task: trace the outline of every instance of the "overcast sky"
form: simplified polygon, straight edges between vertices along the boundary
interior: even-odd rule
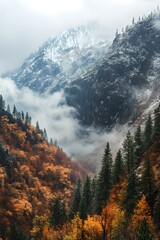
[[[97,20],[102,24],[106,26],[106,31],[109,38],[113,37],[116,29],[122,30],[120,29],[131,23],[133,16],[136,20],[140,16],[149,13],[157,7],[159,0],[0,0],[0,73],[8,70],[12,70],[20,65],[26,57],[39,48],[48,38],[69,27]]]

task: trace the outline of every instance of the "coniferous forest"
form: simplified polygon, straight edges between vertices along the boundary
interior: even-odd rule
[[[147,240],[160,238],[160,192],[159,188],[160,182],[160,104],[155,110],[153,116],[149,115],[146,121],[141,126],[139,125],[134,133],[128,132],[121,147],[114,158],[113,157],[109,142],[107,142],[101,161],[101,167],[98,173],[94,176],[87,175],[83,168],[76,163],[71,161],[60,148],[54,145],[52,140],[48,141],[46,130],[41,130],[38,121],[35,127],[31,124],[31,118],[28,113],[18,112],[15,105],[11,111],[10,106],[5,107],[5,102],[2,96],[0,96],[0,209],[0,235],[2,239],[15,240],[98,240],[124,239]]]

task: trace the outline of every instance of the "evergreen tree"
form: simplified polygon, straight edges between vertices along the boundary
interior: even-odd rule
[[[45,128],[44,127],[43,136],[46,141],[48,141],[47,132]]]
[[[141,126],[139,125],[135,133],[134,139],[135,143],[135,152],[136,162],[138,166],[141,157],[144,150],[143,143],[142,135]]]
[[[25,119],[25,124],[28,124],[29,122],[29,117],[28,112],[26,112]]]
[[[135,208],[138,197],[137,182],[137,180],[136,175],[134,170],[132,170],[129,174],[127,184],[126,193],[124,198],[124,202],[123,204],[126,211],[126,214],[130,217],[133,212],[134,208]]]
[[[36,125],[36,129],[39,134],[40,131],[39,122],[37,120]]]
[[[122,176],[124,168],[123,167],[123,162],[122,157],[121,150],[118,150],[117,155],[115,159],[115,161],[113,171],[113,183],[115,184],[119,182],[120,181],[120,177]]]
[[[144,138],[144,144],[145,150],[147,150],[149,146],[150,146],[152,142],[153,132],[153,125],[151,115],[149,114],[147,121],[145,123],[144,135],[143,140]]]
[[[155,109],[154,114],[154,125],[153,134],[154,140],[155,140],[159,139],[160,135],[160,106],[159,104],[158,108]]]
[[[10,107],[8,103],[7,108],[7,112],[11,114]]]
[[[151,199],[154,191],[154,175],[152,167],[150,161],[148,157],[147,156],[144,160],[144,166],[142,176],[142,190],[144,195],[145,195],[148,202],[151,203]]]
[[[17,115],[17,110],[15,105],[14,104],[12,114],[15,119]]]
[[[74,214],[77,214],[75,213],[79,212],[80,207],[81,195],[82,188],[81,183],[81,179],[79,178],[75,189],[74,191],[73,200],[73,204],[72,209]]]
[[[54,139],[50,138],[50,145],[53,146],[54,144],[53,145],[53,140]]]
[[[0,95],[0,110],[4,110],[5,108],[5,102],[2,95]]]
[[[64,203],[59,199],[61,198],[56,198],[54,201],[53,206],[52,204],[52,209],[51,224],[55,227],[59,227],[61,226],[66,222],[67,218],[66,211]]]
[[[22,118],[22,121],[26,120],[25,119],[24,113],[23,110],[21,114]]]
[[[139,230],[138,234],[136,239],[139,240],[152,240],[153,239],[150,231],[146,220],[144,219]]]
[[[91,214],[91,210],[92,198],[91,183],[91,179],[87,174],[84,184],[82,198],[84,198],[85,203],[86,207],[86,210],[87,214]]]
[[[110,193],[112,184],[112,157],[111,150],[108,142],[107,144],[104,153],[102,161],[102,165],[97,181],[97,186],[96,193],[97,199],[96,197],[97,210],[96,208],[97,213],[101,213],[102,208],[107,202],[109,198]]]
[[[128,174],[132,171],[133,168],[134,170],[135,164],[135,148],[133,136],[131,134],[129,130],[126,136],[126,138],[123,143],[123,156],[125,164],[126,169]]]

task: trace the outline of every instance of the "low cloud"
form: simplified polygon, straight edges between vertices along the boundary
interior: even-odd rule
[[[37,120],[41,128],[47,128],[48,137],[54,139],[52,140],[57,140],[58,144],[71,158],[76,160],[88,162],[89,165],[93,165],[93,169],[97,167],[101,163],[101,159],[103,154],[105,145],[106,145],[107,141],[110,142],[111,147],[114,154],[120,146],[122,142],[127,131],[127,127],[123,126],[118,126],[110,133],[97,129],[91,127],[87,128],[80,125],[78,121],[75,117],[76,113],[75,109],[65,104],[65,100],[63,92],[59,92],[55,93],[51,96],[47,96],[41,97],[37,94],[27,88],[18,89],[14,82],[10,79],[6,79],[0,78],[1,89],[0,94],[2,94],[7,104],[10,104],[11,111],[14,103],[19,111],[29,112],[29,114],[32,118],[32,122],[35,126]]]

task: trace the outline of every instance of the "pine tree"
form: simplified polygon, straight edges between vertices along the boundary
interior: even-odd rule
[[[126,138],[123,143],[123,156],[124,160],[127,173],[128,175],[132,170],[133,168],[134,170],[135,164],[135,148],[133,136],[131,134],[129,130],[126,136]]]
[[[11,114],[10,107],[8,103],[7,108],[7,112]]]
[[[51,224],[55,227],[59,227],[63,225],[66,221],[67,220],[67,216],[65,207],[64,203],[59,199],[61,198],[56,198],[54,201],[53,206],[52,204],[52,209]]]
[[[141,126],[139,125],[135,133],[134,139],[135,143],[135,154],[137,166],[139,164],[140,160],[141,157],[144,150],[143,143],[142,135]]]
[[[122,176],[124,170],[122,156],[121,150],[118,150],[117,155],[115,159],[115,161],[113,171],[113,183],[115,184],[119,182],[120,181],[120,177]]]
[[[97,200],[96,198],[97,209],[97,213],[101,213],[102,208],[107,202],[109,198],[110,193],[112,184],[112,157],[111,150],[108,142],[107,144],[104,153],[102,161],[102,165],[97,181],[97,187],[96,192]]]
[[[40,129],[38,120],[36,123],[36,129],[39,134]]]
[[[43,136],[46,141],[48,141],[47,132],[45,128],[44,127]]]
[[[78,211],[79,212],[80,207],[81,195],[82,188],[81,183],[81,179],[79,178],[75,189],[74,192],[73,199],[73,203],[72,210],[75,215]]]
[[[26,120],[25,119],[24,113],[23,110],[21,114],[22,118],[22,121]]]
[[[155,109],[154,114],[154,123],[153,136],[154,140],[155,140],[159,139],[160,135],[160,103],[158,107],[158,108]]]
[[[140,228],[136,239],[139,240],[152,240],[153,239],[150,231],[146,220],[144,218],[144,221],[142,223]]]
[[[150,161],[148,157],[147,156],[144,160],[144,166],[142,174],[142,189],[143,193],[146,197],[147,201],[150,203],[154,190],[154,175],[152,167]]]
[[[91,179],[87,174],[84,184],[82,198],[84,198],[84,199],[86,206],[86,210],[87,214],[91,214],[91,210],[92,198],[91,183]]]
[[[26,112],[25,119],[25,124],[28,124],[29,122],[29,117],[28,112]]]
[[[12,114],[15,119],[17,115],[17,110],[15,105],[14,104]]]
[[[5,102],[2,95],[0,95],[0,110],[4,110],[5,108]]]
[[[147,120],[145,123],[144,135],[143,140],[144,138],[144,145],[146,151],[150,145],[151,145],[153,136],[153,124],[152,119],[150,113]]]
[[[137,182],[137,180],[136,175],[134,170],[132,170],[129,174],[127,184],[126,193],[125,195],[123,204],[126,211],[126,213],[129,217],[133,212],[134,208],[135,208],[138,197]]]

